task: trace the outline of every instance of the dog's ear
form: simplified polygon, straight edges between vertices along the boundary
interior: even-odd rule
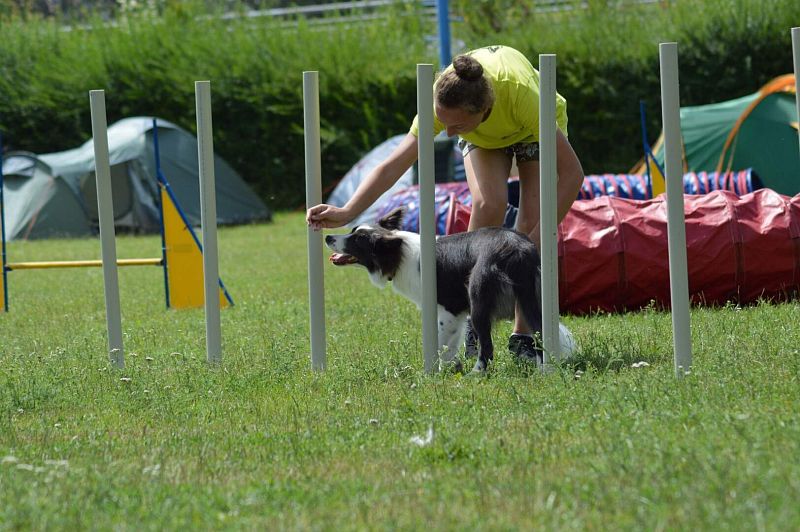
[[[399,230],[402,226],[402,220],[405,213],[405,209],[401,207],[398,207],[379,220],[378,221],[378,225],[383,228],[387,230]]]

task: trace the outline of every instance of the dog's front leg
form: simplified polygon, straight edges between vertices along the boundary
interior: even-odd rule
[[[451,367],[456,371],[462,371],[460,362],[455,358],[458,350],[460,338],[463,334],[463,326],[464,319],[454,315],[447,311],[443,307],[439,306],[438,311],[438,350],[440,357],[440,369],[447,367]]]

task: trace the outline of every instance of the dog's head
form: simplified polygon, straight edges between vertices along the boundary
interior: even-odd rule
[[[396,231],[400,229],[404,210],[399,208],[394,210],[379,220],[376,226],[370,225],[360,225],[356,227],[348,234],[326,236],[325,241],[327,246],[334,251],[329,260],[336,266],[359,265],[365,267],[376,284],[383,285],[387,281],[392,280],[400,266],[403,259],[403,239]]]

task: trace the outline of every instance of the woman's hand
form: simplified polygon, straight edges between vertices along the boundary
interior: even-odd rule
[[[340,227],[350,222],[353,218],[346,209],[326,204],[320,204],[308,209],[306,219],[308,224],[313,230],[318,231],[327,228],[335,228]]]

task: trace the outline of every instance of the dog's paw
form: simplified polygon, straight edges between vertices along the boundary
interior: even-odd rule
[[[464,364],[457,358],[450,361],[442,361],[440,364],[440,371],[448,373],[457,374],[464,374]]]
[[[488,370],[488,366],[484,364],[480,357],[475,363],[472,370],[469,374],[471,376],[485,376]]]

